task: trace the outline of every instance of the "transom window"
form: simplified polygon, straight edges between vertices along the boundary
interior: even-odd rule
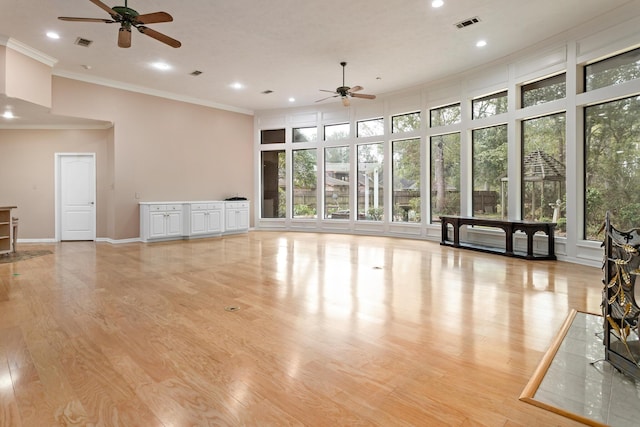
[[[292,133],[292,140],[294,143],[301,142],[312,142],[317,141],[317,127],[313,127],[297,128],[293,128]]]
[[[585,90],[589,91],[604,87],[615,85],[640,78],[640,48],[599,61],[585,66]]]
[[[430,126],[435,127],[444,126],[453,124],[461,122],[461,107],[459,103],[450,105],[437,108],[430,110]]]
[[[407,132],[416,131],[420,129],[421,119],[420,112],[414,112],[393,116],[391,120],[392,124],[392,133]]]
[[[373,119],[361,121],[357,121],[357,137],[366,137],[384,135],[384,123],[382,118],[376,118],[378,119]]]
[[[524,108],[545,103],[555,100],[566,98],[566,75],[565,73],[548,78],[524,85],[521,88],[521,106]]]
[[[500,92],[472,100],[472,119],[478,119],[493,116],[499,114],[505,113],[508,111],[507,98],[507,91]]]
[[[340,124],[324,125],[324,138],[326,141],[335,140],[339,140],[348,138],[350,133],[350,127],[349,123]]]

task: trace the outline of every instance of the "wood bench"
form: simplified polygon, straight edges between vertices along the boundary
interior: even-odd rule
[[[556,260],[555,252],[554,231],[556,223],[524,221],[517,220],[513,221],[474,217],[452,216],[440,216],[441,224],[441,245],[471,249],[480,251],[533,260]],[[489,247],[460,242],[460,225],[482,226],[484,227],[501,228],[505,233],[505,249]],[[541,231],[547,235],[548,245],[548,249],[547,254],[535,254],[533,248],[533,241],[535,233]],[[513,246],[513,236],[516,231],[521,231],[525,233],[527,237],[527,249],[526,254],[515,252]],[[453,228],[453,241],[449,240],[448,235],[448,227],[449,223]]]

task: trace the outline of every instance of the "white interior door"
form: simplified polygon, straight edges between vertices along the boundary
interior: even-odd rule
[[[96,211],[95,202],[96,188],[95,155],[91,154],[58,154],[59,198],[60,240],[96,240]]]

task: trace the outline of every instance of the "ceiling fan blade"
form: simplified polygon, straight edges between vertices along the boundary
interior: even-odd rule
[[[348,91],[352,93],[355,92],[365,89],[361,86],[355,86],[353,87]]]
[[[320,99],[314,102],[319,102],[332,98],[336,98],[334,97],[340,96],[336,94],[336,95],[331,96]]]
[[[350,106],[350,102],[347,96],[343,96],[345,97],[342,97],[342,104],[346,107]]]
[[[118,46],[122,48],[129,48],[131,45],[131,32],[130,28],[121,27],[119,30],[118,37]]]
[[[155,39],[172,47],[177,48],[181,47],[181,42],[159,32],[144,26],[139,26],[135,28],[137,28],[139,32]]]
[[[377,99],[375,95],[364,94],[352,93],[351,96],[355,98],[373,99]]]
[[[109,23],[113,23],[117,21],[114,21],[109,19],[93,18],[88,18],[66,17],[59,17],[57,18],[64,21],[85,22],[92,22]]]
[[[165,12],[154,12],[156,13],[151,13],[139,15],[135,17],[135,24],[148,24],[157,23],[172,22],[173,20],[172,16]]]
[[[121,15],[111,8],[104,3],[99,0],[88,0],[91,2],[102,9],[108,13],[112,16],[117,17],[121,17]]]
[[[336,93],[338,92],[331,90],[326,90],[320,89],[321,92]]]

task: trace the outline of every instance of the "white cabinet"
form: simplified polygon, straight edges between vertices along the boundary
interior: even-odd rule
[[[248,232],[249,226],[249,201],[185,201],[183,202],[140,202],[140,238],[144,242],[218,236],[225,234]]]
[[[225,201],[225,233],[236,233],[249,231],[249,201]]]
[[[183,234],[183,205],[178,203],[162,204],[148,203],[140,204],[140,218],[141,238],[143,241],[156,240],[166,240],[182,238]]]
[[[221,234],[223,229],[223,219],[224,213],[223,206],[223,202],[195,202],[186,204],[187,212],[185,216],[185,232],[190,237],[203,237]]]

